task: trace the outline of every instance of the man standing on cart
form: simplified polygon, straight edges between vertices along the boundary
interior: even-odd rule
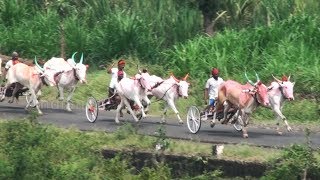
[[[212,76],[207,81],[205,87],[204,96],[205,104],[208,105],[205,109],[204,112],[205,110],[204,118],[203,116],[202,120],[207,120],[207,117],[210,112],[211,114],[213,110],[215,105],[215,101],[217,100],[218,96],[218,90],[219,86],[225,81],[220,77],[219,76],[219,71],[217,68],[213,68],[211,72]]]
[[[111,74],[111,81],[110,81],[108,93],[109,93],[108,97],[110,98],[107,102],[107,104],[111,104],[110,100],[113,99],[109,97],[112,97],[114,95],[115,91],[115,86],[118,81],[126,77],[126,74],[123,69],[124,69],[125,65],[125,60],[122,59],[118,61],[118,67],[116,68],[112,67],[116,64],[114,62],[107,70],[108,74]],[[119,75],[120,77],[117,76]]]

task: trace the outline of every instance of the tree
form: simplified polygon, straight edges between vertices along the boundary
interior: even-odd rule
[[[215,31],[215,23],[214,18],[216,17],[220,17],[220,15],[218,15],[218,12],[221,8],[222,3],[221,0],[199,0],[198,3],[198,8],[202,11],[203,17],[203,25],[204,31],[207,35],[211,36],[214,35]]]

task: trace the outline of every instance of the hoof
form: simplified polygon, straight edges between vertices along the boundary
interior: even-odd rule
[[[9,100],[8,103],[13,103],[13,101],[11,100]]]
[[[59,96],[58,100],[61,101],[65,100],[63,99],[65,98],[60,98]]]
[[[179,124],[183,124],[185,123],[181,120],[180,119]]]
[[[210,126],[212,129],[215,125],[215,123],[214,122],[210,122]]]
[[[118,126],[120,123],[117,119],[115,122]]]
[[[278,131],[279,136],[280,135],[283,135],[283,132]]]
[[[43,115],[43,113],[42,112],[38,112],[38,115]]]
[[[243,134],[243,138],[248,138],[248,134]]]
[[[166,122],[167,121],[164,120],[160,121],[160,124],[166,124]]]
[[[67,108],[66,111],[71,112],[73,111],[69,108]]]
[[[123,117],[124,116],[122,112],[120,112],[120,117]]]
[[[290,128],[289,126],[287,129],[288,132],[291,132],[292,130],[291,126]]]

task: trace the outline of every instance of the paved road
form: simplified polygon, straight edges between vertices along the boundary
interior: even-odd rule
[[[271,129],[252,128],[248,127],[249,138],[247,139],[242,138],[242,132],[236,132],[231,125],[222,125],[218,124],[214,128],[210,128],[209,123],[203,123],[200,131],[196,134],[190,134],[186,124],[182,125],[178,125],[177,120],[168,120],[168,123],[164,126],[168,137],[191,140],[213,143],[229,143],[233,144],[238,143],[244,143],[252,145],[272,147],[285,147],[296,142],[300,144],[305,142],[305,137],[303,132],[294,132],[286,133],[281,136],[275,133],[275,130]],[[91,130],[113,132],[121,126],[115,124],[114,119],[115,113],[113,112],[99,111],[99,117],[95,123],[90,123],[86,118],[85,111],[82,109],[76,109],[72,112],[67,112],[56,105],[56,107],[44,107],[42,108],[44,115],[39,118],[41,122],[55,125],[59,127],[74,127],[82,130],[93,131]],[[9,119],[13,119],[21,117],[25,117],[29,114],[23,109],[24,103],[15,104],[9,104],[3,101],[0,105],[0,118]],[[155,135],[160,126],[159,121],[159,117],[149,117],[143,120],[139,124],[139,133],[144,133],[150,135]],[[310,136],[314,147],[320,147],[320,133],[315,133]],[[124,118],[120,118],[120,121],[135,124],[131,115],[125,114]]]

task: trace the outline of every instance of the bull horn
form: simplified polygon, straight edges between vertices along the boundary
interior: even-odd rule
[[[72,56],[72,60],[75,61],[74,58],[75,54],[77,54],[77,52],[74,52]]]
[[[35,60],[35,65],[42,71],[44,71],[44,69],[39,65],[37,61],[36,56],[35,57],[34,62]]]
[[[253,86],[255,86],[253,82],[249,79],[245,71],[245,76],[248,82]]]
[[[186,81],[189,76],[189,73],[187,73],[185,77],[181,79],[184,81]]]
[[[291,74],[290,76],[289,74],[288,81],[290,81]]]
[[[176,82],[180,82],[181,81],[177,79],[173,74],[172,72],[171,75]]]
[[[141,74],[142,74],[142,72],[139,68],[139,64],[137,64],[138,73]]]
[[[79,63],[82,64],[83,64],[83,54],[82,52],[81,58]]]
[[[278,79],[272,74],[272,76],[278,83],[283,82]]]
[[[261,80],[260,79],[257,73],[255,72],[256,77],[257,81],[257,82]]]

